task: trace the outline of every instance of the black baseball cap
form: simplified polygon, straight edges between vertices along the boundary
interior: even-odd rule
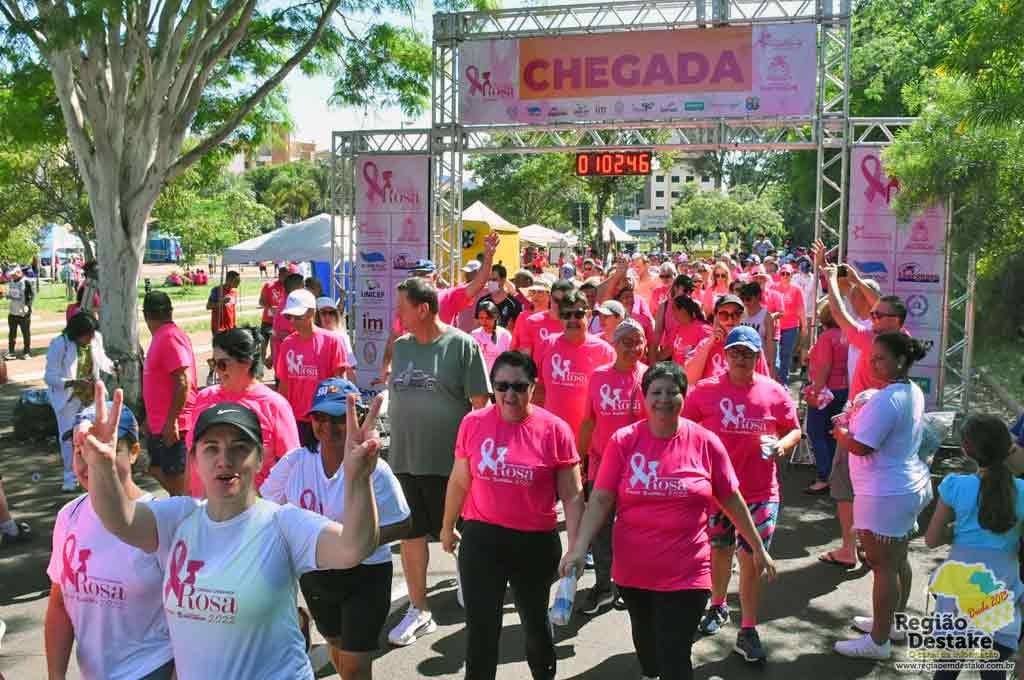
[[[741,310],[745,308],[741,299],[737,295],[729,294],[723,296],[716,301],[714,308],[716,311],[726,304],[733,304],[738,306]]]
[[[172,310],[172,302],[169,296],[164,291],[154,290],[145,295],[143,303],[143,312]]]
[[[248,438],[256,444],[262,444],[262,432],[260,423],[256,414],[246,406],[233,402],[221,402],[210,406],[201,413],[195,424],[193,441],[197,442],[208,429],[216,425],[231,425],[237,428]]]

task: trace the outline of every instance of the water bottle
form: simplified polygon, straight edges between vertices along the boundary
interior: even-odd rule
[[[823,410],[834,400],[834,395],[829,388],[823,387],[818,396],[818,409]]]
[[[554,625],[564,626],[568,624],[571,618],[577,585],[577,579],[575,575],[569,575],[560,579],[553,604],[549,611],[549,618]]]
[[[768,460],[773,457],[778,447],[779,438],[774,435],[765,434],[760,437],[762,459]]]

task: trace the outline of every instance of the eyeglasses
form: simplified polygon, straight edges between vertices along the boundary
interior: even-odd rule
[[[755,359],[755,352],[748,349],[734,347],[726,351],[726,355],[736,360],[742,360],[749,361]]]
[[[525,394],[531,386],[531,383],[525,382],[506,382],[503,381],[499,382],[495,382],[493,385],[495,392],[506,392],[510,390],[520,394]]]
[[[299,320],[304,318],[304,315],[283,314],[283,316],[286,320],[290,321]]]
[[[333,425],[342,425],[346,424],[346,415],[334,415],[318,412],[312,412],[310,415],[311,420],[321,423],[329,422]]]
[[[569,320],[574,318],[578,320],[581,320],[585,318],[587,314],[587,310],[577,309],[578,310],[573,310],[562,312],[561,311],[559,316],[563,320]]]
[[[887,317],[899,317],[899,314],[881,312],[877,311],[871,311],[869,316],[872,320],[876,320]]]
[[[743,317],[743,312],[731,312],[727,310],[721,310],[716,313],[717,318],[723,320],[727,320],[732,319],[739,320]]]
[[[229,363],[229,359],[218,359],[214,361],[214,365],[216,370],[224,372],[228,369]]]

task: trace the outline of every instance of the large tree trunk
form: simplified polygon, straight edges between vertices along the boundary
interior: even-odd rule
[[[139,340],[138,307],[138,281],[146,238],[146,220],[156,199],[155,195],[140,197],[126,205],[121,202],[122,191],[118,184],[118,178],[111,173],[98,170],[100,184],[111,183],[92,195],[103,198],[90,204],[96,231],[101,297],[101,329],[107,354],[114,361],[116,370],[115,383],[124,390],[125,401],[141,416],[142,392],[142,352]]]

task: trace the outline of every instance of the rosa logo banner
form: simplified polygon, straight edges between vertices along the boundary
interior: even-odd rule
[[[461,48],[462,75],[460,86],[462,119],[465,124],[541,123],[604,120],[661,120],[677,118],[812,115],[815,103],[816,36],[814,24],[782,24],[769,26],[751,26],[498,40],[468,41]]]
[[[354,327],[354,344],[357,349],[360,369],[356,374],[360,390],[371,390],[371,383],[379,377],[382,354],[378,349],[395,325],[396,288],[408,275],[408,271],[417,260],[428,258],[430,163],[427,155],[364,155],[357,158],[355,164],[356,266]]]
[[[903,300],[909,310],[905,326],[911,334],[931,345],[928,355],[914,366],[911,375],[923,388],[929,408],[936,403],[942,332],[942,308],[945,297],[946,226],[946,207],[940,204],[930,206],[902,222],[892,209],[892,202],[899,190],[899,182],[885,173],[879,147],[854,147],[851,152],[851,179],[849,199],[849,234],[846,259],[862,276],[875,279],[879,284],[883,294],[895,294]]]

